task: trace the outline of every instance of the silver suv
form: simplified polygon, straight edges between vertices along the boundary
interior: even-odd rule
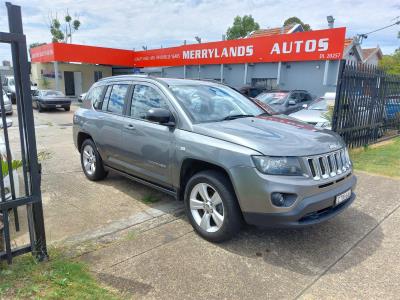
[[[85,97],[83,107],[75,113],[73,134],[75,145],[80,152],[82,169],[89,180],[102,180],[110,170],[169,194],[184,202],[186,213],[196,232],[209,241],[219,242],[230,238],[238,232],[243,222],[261,226],[296,227],[319,223],[336,215],[350,205],[355,198],[354,190],[356,181],[346,147],[341,138],[332,131],[318,129],[285,116],[270,116],[246,97],[225,85],[195,80],[157,78],[130,75],[106,78],[94,84]]]

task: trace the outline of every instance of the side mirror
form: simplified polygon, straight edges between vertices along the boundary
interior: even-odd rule
[[[288,105],[291,106],[296,105],[296,101],[294,100],[289,100]]]
[[[153,109],[149,109],[146,115],[146,120],[147,120],[171,127],[175,126],[175,121],[173,116],[169,110],[161,108],[151,108]]]
[[[307,110],[308,106],[307,104],[303,104],[302,106],[305,110],[306,108]]]

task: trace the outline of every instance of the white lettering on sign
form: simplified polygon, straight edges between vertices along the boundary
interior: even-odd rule
[[[276,54],[289,54],[294,52],[299,54],[302,50],[308,53],[319,51],[317,52],[323,52],[328,50],[329,46],[329,38],[323,38],[318,40],[313,39],[311,40],[300,40],[292,42],[282,42],[282,45],[278,42],[274,43],[272,48],[270,52],[271,55]]]
[[[220,51],[216,48],[203,49],[199,50],[184,50],[182,55],[183,59],[188,59],[186,60],[195,59],[222,58],[235,57],[239,57],[252,56],[254,52],[254,48],[252,44],[247,46],[224,47]]]

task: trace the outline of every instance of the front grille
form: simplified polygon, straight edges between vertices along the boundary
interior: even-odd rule
[[[306,165],[310,175],[314,180],[318,180],[331,178],[340,175],[344,173],[351,168],[351,162],[347,152],[344,148],[339,150],[325,154],[308,157],[306,157]]]

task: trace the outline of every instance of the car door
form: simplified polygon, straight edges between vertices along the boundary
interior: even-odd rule
[[[119,169],[123,169],[122,156],[123,147],[122,138],[122,131],[124,118],[123,114],[125,110],[128,91],[130,86],[129,83],[118,83],[118,84],[107,85],[103,101],[94,103],[94,106],[98,113],[95,119],[95,124],[96,128],[92,128],[92,132],[96,132],[95,141],[102,158],[107,165]]]
[[[155,183],[168,187],[172,187],[171,172],[171,163],[175,141],[174,138],[174,129],[167,126],[146,120],[147,111],[152,108],[159,108],[172,109],[167,98],[158,87],[150,83],[138,83],[133,86],[131,95],[127,110],[127,115],[124,120],[124,124],[122,132],[122,137],[124,144],[124,163],[129,173]]]

